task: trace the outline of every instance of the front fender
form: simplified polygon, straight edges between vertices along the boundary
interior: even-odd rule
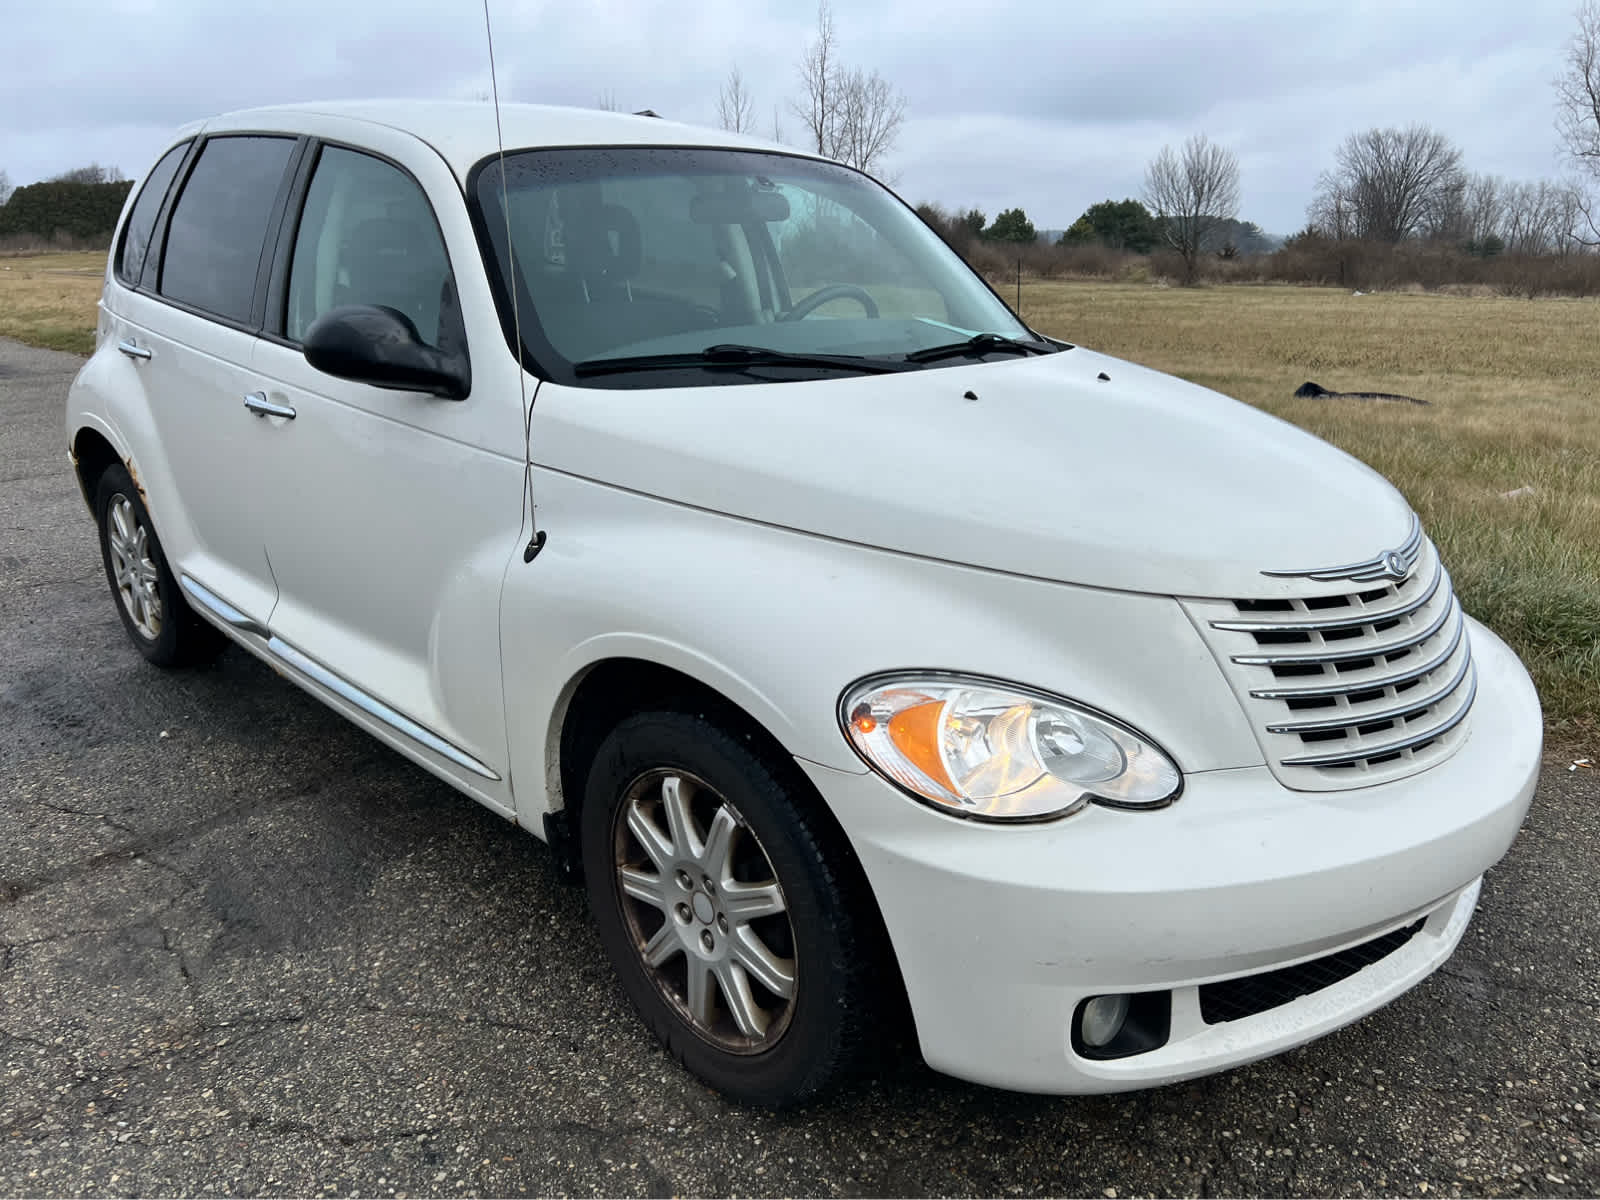
[[[1261,752],[1217,666],[1174,600],[1046,582],[890,553],[693,509],[551,471],[535,470],[532,481],[549,543],[531,565],[513,565],[504,588],[501,627],[508,721],[519,821],[538,831],[544,813],[560,806],[558,758],[562,717],[575,684],[594,664],[619,657],[643,659],[687,674],[736,703],[797,758],[844,771],[864,770],[836,724],[837,697],[856,678],[887,670],[928,667],[1010,679],[1081,701],[1127,721],[1160,741],[1186,772],[1258,765]]]

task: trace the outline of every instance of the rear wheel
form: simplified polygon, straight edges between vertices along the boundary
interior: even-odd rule
[[[169,567],[141,495],[125,467],[115,463],[103,472],[96,488],[95,507],[104,569],[120,616],[131,641],[150,662],[163,667],[203,662],[215,657],[227,643],[223,635],[196,616],[186,602]]]
[[[719,1091],[739,1100],[776,1107],[805,1100],[856,1068],[878,1012],[872,978],[874,908],[851,864],[842,862],[833,835],[805,797],[744,740],[702,716],[658,711],[627,718],[603,741],[590,776],[581,819],[585,877],[601,938],[625,988],[646,1022],[683,1064]]]

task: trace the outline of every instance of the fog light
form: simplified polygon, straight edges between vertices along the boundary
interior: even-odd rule
[[[1131,998],[1126,994],[1097,996],[1086,1002],[1081,1012],[1079,1032],[1082,1041],[1086,1046],[1097,1049],[1109,1045],[1122,1030],[1129,1012]]]

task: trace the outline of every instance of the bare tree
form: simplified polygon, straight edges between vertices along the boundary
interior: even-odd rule
[[[1457,172],[1452,178],[1442,183],[1426,206],[1420,222],[1422,235],[1428,240],[1446,242],[1461,242],[1467,239],[1468,214],[1468,176],[1463,172]]]
[[[1569,253],[1578,244],[1573,233],[1581,222],[1581,190],[1574,183],[1543,180],[1531,182],[1508,181],[1492,174],[1462,175],[1442,185],[1425,217],[1421,232],[1429,238],[1450,242],[1467,251],[1486,256],[1503,252],[1521,256],[1560,256]]]
[[[1569,44],[1563,71],[1556,81],[1557,103],[1557,131],[1567,157],[1592,184],[1600,184],[1600,1],[1586,0],[1577,13],[1578,27]],[[1579,213],[1584,228],[1580,240],[1589,245],[1600,244],[1600,215],[1591,196],[1580,191],[1578,195]]]
[[[1533,183],[1512,183],[1505,186],[1502,222],[1496,233],[1508,253],[1530,256],[1541,255],[1563,255],[1569,252],[1582,240],[1575,235],[1583,220],[1582,192],[1575,184],[1541,180]]]
[[[1569,44],[1563,72],[1556,81],[1558,105],[1557,128],[1566,154],[1588,174],[1600,178],[1600,1],[1587,0],[1578,11],[1578,27]]]
[[[835,36],[831,11],[826,0],[820,0],[817,12],[817,38],[805,49],[799,67],[803,97],[791,104],[794,113],[803,123],[809,144],[818,154],[831,155],[836,136],[837,118],[836,84],[839,70],[835,52]]]
[[[1507,195],[1507,183],[1501,177],[1487,174],[1459,172],[1443,181],[1425,211],[1422,230],[1426,238],[1480,250],[1500,235]]]
[[[772,115],[772,125],[771,140],[778,143],[783,143],[786,141],[780,119],[778,106],[774,104]]]
[[[1183,257],[1185,284],[1195,282],[1199,257],[1208,247],[1208,240],[1218,223],[1235,218],[1239,203],[1239,167],[1236,154],[1200,135],[1190,136],[1179,153],[1166,145],[1147,168],[1144,188],[1146,203],[1158,219],[1167,243]]]
[[[1348,136],[1336,152],[1337,167],[1319,176],[1316,195],[1307,215],[1328,236],[1365,238],[1396,243],[1426,230],[1431,215],[1448,206],[1450,190],[1462,185],[1461,151],[1441,134],[1417,123],[1404,129],[1372,129]]]
[[[1487,174],[1474,174],[1469,179],[1466,190],[1464,214],[1467,240],[1481,246],[1499,235],[1505,208],[1505,181],[1498,176]]]
[[[1355,236],[1354,202],[1343,184],[1330,172],[1324,171],[1318,175],[1312,202],[1308,207],[1307,214],[1310,227],[1326,237],[1341,240]]]
[[[718,111],[721,128],[737,134],[753,133],[755,128],[754,105],[753,99],[745,85],[739,68],[735,65],[730,71],[719,95]]]
[[[836,144],[833,156],[862,171],[872,173],[892,148],[904,118],[904,97],[875,70],[869,74],[858,69],[841,73],[838,89],[839,115]]]
[[[1570,179],[1553,185],[1548,202],[1552,210],[1552,225],[1559,233],[1559,240],[1553,252],[1562,257],[1593,245],[1592,236],[1595,230],[1590,204],[1582,185]]]
[[[877,172],[894,145],[905,116],[905,97],[877,72],[845,68],[839,60],[832,14],[825,0],[818,6],[816,38],[806,49],[798,66],[803,96],[791,105],[794,114],[803,122],[808,144],[818,152],[866,172]]]

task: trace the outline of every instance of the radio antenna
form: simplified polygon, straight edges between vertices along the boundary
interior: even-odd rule
[[[525,370],[522,361],[522,341],[520,329],[519,292],[517,267],[512,239],[505,165],[505,153],[489,6],[489,0],[482,0],[491,77],[491,89],[495,118],[500,183],[505,231],[509,290],[512,304],[518,380],[524,426],[524,498],[528,508],[531,538],[523,553],[524,563],[531,563],[546,543],[546,533],[538,527],[537,508],[532,489],[531,436],[532,406],[527,395]]]

